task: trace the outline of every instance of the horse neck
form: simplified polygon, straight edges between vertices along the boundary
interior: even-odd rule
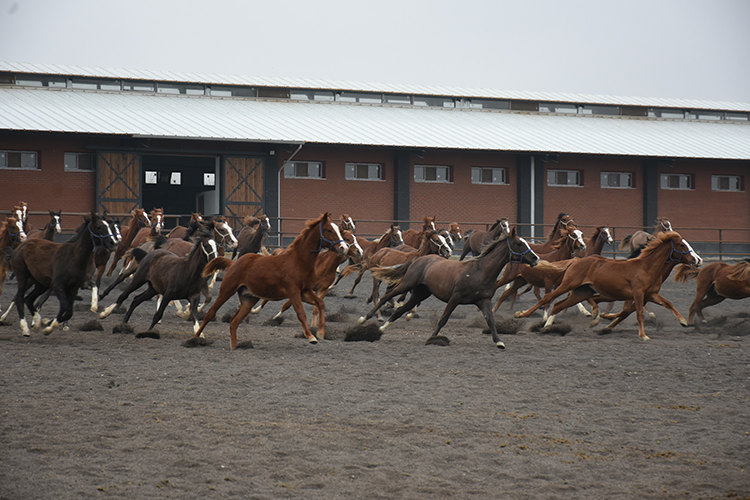
[[[668,258],[672,250],[671,239],[664,242],[651,253],[644,257],[640,257],[632,260],[640,260],[644,261],[643,267],[646,273],[655,279],[661,279],[661,282],[665,281],[675,266],[681,262]]]
[[[68,247],[74,249],[72,255],[84,262],[93,257],[94,249],[95,249],[94,238],[90,232],[89,227],[90,223],[85,223],[85,226],[75,241]]]
[[[0,250],[6,247],[11,245],[11,239],[10,228],[6,222],[0,231]]]
[[[496,246],[481,258],[471,261],[479,266],[483,274],[491,279],[495,279],[509,261],[510,254],[508,244],[506,240],[502,240],[495,245]]]
[[[549,261],[553,261],[570,259],[573,255],[576,241],[571,238],[567,236],[564,236],[565,240],[561,243],[559,248],[548,253],[544,254],[542,258]]]
[[[194,276],[201,274],[203,269],[207,264],[208,260],[202,248],[202,242],[199,241],[187,257],[187,274]]]
[[[585,255],[601,255],[605,241],[602,231],[598,231],[592,238],[590,242],[591,243],[587,245],[587,249]]]
[[[122,235],[122,242],[129,244],[131,243],[139,231],[140,229],[140,225],[139,221],[137,217],[133,217],[131,223],[128,227],[128,229],[126,233]]]
[[[321,243],[319,222],[305,229],[293,242],[282,255],[287,255],[294,260],[307,268],[312,269],[319,254],[318,250]]]
[[[50,240],[50,241],[54,240],[55,230],[54,226],[52,222],[48,222],[43,231],[44,233],[44,239]]]

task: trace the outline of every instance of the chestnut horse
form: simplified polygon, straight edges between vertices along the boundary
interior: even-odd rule
[[[358,239],[360,245],[363,249],[363,255],[359,262],[348,266],[342,271],[334,284],[334,286],[343,278],[355,272],[358,273],[351,289],[348,295],[352,296],[355,288],[361,280],[363,275],[369,268],[369,258],[382,248],[391,247],[396,247],[404,244],[399,225],[391,224],[387,231],[379,238],[373,241]]]
[[[628,249],[630,252],[628,259],[638,256],[642,249],[646,247],[649,242],[652,241],[655,235],[673,230],[669,219],[665,217],[657,217],[653,232],[650,234],[644,231],[637,231],[631,235],[627,235],[621,242],[620,246],[620,250]]]
[[[356,226],[355,222],[352,217],[348,214],[342,214],[340,217],[340,229],[350,231],[354,234],[356,231]]]
[[[192,212],[190,220],[187,227],[179,225],[176,226],[168,233],[167,238],[172,239],[176,238],[183,239],[187,234],[189,239],[200,227],[203,227],[204,220],[200,212]]]
[[[149,327],[149,331],[160,321],[169,302],[173,300],[186,299],[190,301],[190,312],[189,319],[194,323],[194,331],[198,330],[199,325],[194,316],[200,295],[206,280],[201,274],[207,263],[217,256],[217,247],[210,231],[200,230],[188,256],[179,256],[167,250],[159,249],[148,252],[136,247],[130,251],[139,264],[131,282],[118,297],[115,303],[106,308],[100,315],[101,320],[105,318],[124,302],[130,294],[145,284],[149,285],[146,290],[134,298],[123,319],[127,323],[136,307],[145,301],[149,300],[158,294],[163,297]]]
[[[214,319],[217,311],[234,293],[238,294],[240,305],[230,322],[231,349],[237,348],[237,329],[240,323],[260,299],[278,300],[289,299],[303,328],[304,334],[310,343],[318,343],[318,338],[310,332],[302,302],[311,304],[320,310],[318,335],[324,339],[325,329],[325,305],[314,292],[315,280],[315,264],[319,252],[326,248],[336,250],[342,257],[348,250],[348,246],[342,237],[337,225],[332,221],[329,211],[317,219],[306,222],[306,227],[286,249],[282,254],[274,255],[247,254],[234,261],[220,256],[206,266],[202,275],[207,276],[219,270],[227,269],[220,287],[219,294],[214,304],[209,310],[194,337],[198,337],[210,321]]]
[[[568,267],[561,283],[557,289],[546,295],[534,307],[522,312],[516,312],[515,317],[527,317],[538,308],[546,305],[564,293],[570,292],[567,298],[555,303],[550,315],[545,324],[545,328],[552,324],[557,313],[582,301],[592,298],[595,303],[618,300],[626,301],[624,309],[607,328],[612,328],[635,311],[639,326],[639,337],[645,341],[649,338],[645,335],[643,305],[650,300],[671,310],[684,326],[688,324],[671,303],[658,293],[665,278],[678,263],[700,265],[703,261],[693,250],[687,241],[675,232],[666,232],[654,237],[638,258],[626,260],[614,260],[595,255],[576,261]],[[596,307],[597,318],[592,322],[592,326],[597,324],[600,318]]]
[[[704,267],[697,272],[696,293],[694,300],[689,309],[688,323],[692,323],[695,314],[701,322],[706,322],[702,310],[707,307],[720,303],[727,298],[737,300],[750,297],[750,259],[732,265],[722,262],[715,262]],[[677,282],[685,282],[696,277],[696,271],[690,266],[679,266],[674,279]]]
[[[404,243],[414,248],[418,248],[421,242],[423,233],[429,230],[436,231],[437,229],[435,223],[436,215],[431,217],[427,216],[423,217],[423,222],[421,230],[409,229],[403,232],[402,237]]]
[[[49,210],[50,219],[42,230],[32,229],[27,233],[27,238],[42,238],[50,241],[54,241],[55,235],[61,233],[62,230],[61,225],[61,210],[56,211],[56,212]]]
[[[539,262],[539,258],[524,239],[518,236],[514,227],[509,234],[490,243],[479,256],[462,261],[445,259],[436,255],[426,255],[398,266],[375,269],[372,274],[394,286],[377,303],[369,313],[358,320],[360,324],[373,317],[380,308],[393,297],[412,291],[410,298],[393,312],[390,318],[380,328],[381,333],[394,321],[432,295],[436,297],[447,304],[436,327],[427,343],[436,343],[438,333],[445,324],[456,307],[461,304],[474,304],[480,309],[488,325],[496,346],[504,350],[505,346],[501,341],[496,329],[491,300],[495,290],[495,281],[505,265],[510,261],[523,262],[533,266]]]
[[[131,211],[131,220],[128,227],[123,232],[121,240],[117,246],[111,265],[106,275],[111,276],[119,261],[131,247],[134,239],[141,228],[150,227],[151,221],[143,208],[136,208]]]
[[[503,233],[508,234],[510,231],[509,223],[507,218],[496,219],[496,221],[488,231],[474,231],[466,235],[462,252],[459,258],[462,261],[470,253],[474,256],[479,255],[487,244],[492,241],[499,238]]]
[[[34,317],[34,325],[38,328],[41,324],[41,318],[33,302],[49,288],[57,297],[60,304],[59,312],[51,324],[44,330],[44,334],[49,334],[62,323],[72,318],[75,295],[88,278],[96,247],[100,245],[112,250],[117,245],[117,241],[109,223],[103,218],[92,212],[78,229],[72,239],[65,243],[56,243],[41,239],[26,240],[11,255],[11,265],[18,281],[18,289],[14,300],[18,311],[22,332],[27,337],[30,333],[24,314],[24,303]],[[34,288],[28,295],[24,295],[33,284]]]
[[[553,246],[565,236],[563,232],[570,229],[577,229],[577,226],[574,220],[567,214],[560,212],[552,229],[549,234],[546,242],[537,244],[530,243],[530,247],[538,254],[551,252]]]

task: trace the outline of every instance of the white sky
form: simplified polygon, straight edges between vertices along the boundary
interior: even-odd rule
[[[597,94],[636,97],[687,98],[750,103],[750,0],[425,0],[421,1],[295,0],[179,0],[0,0],[0,61],[34,63],[274,77],[295,77],[354,81]]]

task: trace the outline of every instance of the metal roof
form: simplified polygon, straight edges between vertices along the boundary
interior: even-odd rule
[[[654,107],[660,108],[705,109],[746,112],[750,111],[750,103],[651,97],[629,97],[573,93],[503,90],[480,88],[417,85],[297,78],[267,77],[144,70],[120,69],[48,64],[0,62],[0,71],[46,75],[57,75],[140,80],[225,85],[236,85],[312,89],[342,90],[385,93],[521,100]]]
[[[387,146],[399,147],[621,155],[685,158],[750,159],[750,123],[741,123],[549,114],[488,110],[449,109],[407,106],[306,102],[284,100],[205,97],[128,92],[106,92],[63,89],[0,87],[0,130],[112,134],[161,138],[176,138]]]

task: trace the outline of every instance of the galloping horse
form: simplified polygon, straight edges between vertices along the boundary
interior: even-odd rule
[[[727,298],[737,300],[750,297],[750,261],[746,260],[733,265],[722,262],[716,262],[708,265],[701,269],[697,273],[696,294],[694,300],[689,309],[688,323],[692,323],[695,315],[699,318],[701,322],[706,322],[702,310],[707,307],[720,303]],[[674,279],[677,282],[686,282],[696,276],[693,268],[688,266],[679,266]]]
[[[44,334],[49,334],[62,323],[72,317],[75,296],[78,290],[87,280],[96,247],[101,245],[109,249],[115,249],[117,241],[109,223],[103,218],[92,212],[77,230],[75,236],[67,243],[56,243],[41,239],[27,240],[14,251],[11,257],[11,265],[18,281],[18,289],[14,300],[19,316],[23,335],[28,336],[30,332],[24,316],[24,303],[34,317],[34,325],[38,328],[41,324],[41,318],[34,304],[35,300],[48,289],[52,289],[59,301],[60,307],[58,314],[51,324],[44,330]],[[31,285],[35,285],[29,295],[24,295]]]
[[[200,212],[192,212],[190,220],[187,227],[179,225],[175,226],[168,234],[166,238],[171,239],[175,238],[182,239],[187,235],[189,237],[193,235],[199,228],[203,227],[204,220]]]
[[[14,217],[6,217],[0,232],[0,296],[2,296],[3,286],[10,265],[7,257],[12,253],[5,249],[12,248],[19,245],[26,240],[27,236],[23,229],[22,221]],[[4,320],[8,312],[3,315],[1,320]]]
[[[289,299],[303,328],[305,336],[311,343],[317,343],[319,339],[310,332],[302,302],[310,303],[319,309],[319,336],[324,339],[325,329],[325,305],[314,292],[315,263],[319,252],[325,248],[332,249],[343,255],[348,251],[348,246],[343,239],[337,225],[333,223],[328,211],[317,219],[307,222],[306,227],[283,253],[276,255],[247,254],[234,261],[220,256],[207,265],[203,272],[204,277],[220,269],[226,269],[217,300],[207,313],[195,337],[199,336],[208,323],[215,317],[217,311],[234,293],[238,293],[240,306],[230,322],[231,349],[237,348],[237,329],[240,323],[260,299],[276,300]]]
[[[356,231],[356,226],[355,222],[352,217],[348,214],[342,214],[340,217],[340,225],[341,223],[340,229],[350,231],[354,234]]]
[[[423,218],[423,224],[421,230],[409,229],[403,232],[402,237],[404,243],[414,248],[418,248],[420,245],[423,233],[429,230],[436,231],[437,229],[435,225],[436,216],[429,217],[428,215]]]
[[[585,257],[591,255],[601,255],[605,243],[613,246],[613,239],[610,233],[608,226],[597,226],[594,230],[594,232],[590,238],[584,240],[587,247],[583,250],[576,251],[576,257]]]
[[[95,252],[94,261],[95,275],[91,289],[91,301],[90,310],[95,313],[98,311],[98,307],[99,295],[98,291],[101,286],[101,281],[105,271],[107,263],[113,251],[103,246],[97,246]],[[122,241],[121,223],[119,218],[110,219],[105,218],[110,224],[118,243]]]
[[[271,229],[270,219],[264,213],[256,217],[247,215],[243,221],[244,226],[237,236],[238,245],[233,249],[232,260],[247,253],[258,253],[262,245],[264,235],[268,233]]]
[[[613,328],[635,310],[639,326],[639,337],[645,341],[649,338],[645,335],[643,305],[650,300],[671,310],[684,326],[688,324],[671,303],[658,293],[665,278],[678,263],[700,265],[703,261],[677,232],[665,232],[655,237],[641,253],[639,257],[627,260],[614,260],[595,255],[576,261],[568,267],[561,283],[557,289],[546,295],[534,307],[522,312],[516,312],[515,317],[527,317],[537,309],[551,302],[564,293],[570,292],[567,298],[555,304],[544,326],[551,325],[557,313],[582,301],[591,298],[596,302],[622,300],[626,302],[623,310],[607,328]],[[600,317],[597,310],[597,318],[592,322],[592,326],[598,323]]]
[[[61,233],[62,230],[61,225],[61,210],[56,211],[56,212],[49,210],[50,220],[44,227],[42,230],[34,229],[30,230],[27,235],[28,238],[42,238],[50,241],[54,241],[55,235]]]
[[[530,247],[538,254],[551,252],[553,246],[565,236],[563,233],[566,230],[577,229],[577,226],[574,220],[567,214],[560,212],[553,227],[549,234],[546,242],[539,244],[529,243]]]
[[[369,268],[369,258],[382,248],[391,247],[395,247],[404,244],[399,225],[391,224],[384,234],[379,238],[373,241],[359,239],[360,245],[363,249],[363,256],[358,263],[350,265],[343,269],[336,281],[334,286],[344,277],[354,273],[358,272],[352,287],[349,293],[350,296],[353,295],[354,290],[361,280],[362,276]]]
[[[665,217],[658,217],[652,233],[650,234],[644,231],[637,231],[631,235],[627,235],[622,241],[620,245],[620,250],[628,249],[630,252],[628,259],[638,256],[639,254],[655,236],[661,233],[668,232],[673,230],[669,219]]]
[[[136,307],[158,294],[163,297],[149,327],[149,331],[160,321],[169,302],[173,300],[186,299],[190,301],[190,312],[189,319],[194,323],[194,332],[198,330],[199,325],[194,316],[202,289],[206,286],[202,272],[207,263],[217,256],[217,247],[210,231],[200,230],[196,241],[187,256],[179,256],[167,250],[158,249],[148,253],[141,249],[135,248],[131,250],[135,260],[139,261],[139,266],[133,276],[133,280],[112,305],[108,307],[100,314],[100,318],[104,319],[126,300],[129,295],[143,285],[148,284],[147,290],[135,297],[123,319],[127,323]]]
[[[480,309],[488,325],[496,346],[504,350],[505,346],[500,340],[495,324],[491,300],[495,290],[495,279],[509,261],[514,261],[537,265],[539,258],[530,248],[527,242],[518,236],[514,227],[509,234],[490,243],[479,256],[462,261],[448,260],[436,255],[427,255],[398,266],[374,270],[373,274],[390,284],[394,287],[384,295],[367,315],[360,318],[359,323],[363,323],[373,316],[392,297],[412,291],[410,298],[393,312],[389,320],[380,327],[380,331],[384,331],[391,323],[432,295],[447,303],[439,322],[427,343],[433,343],[439,331],[445,324],[456,307],[461,304],[474,304]]]
[[[27,234],[33,229],[31,225],[28,221],[28,217],[29,213],[28,208],[28,203],[21,200],[18,204],[13,206],[13,211],[15,215],[15,218],[22,222],[23,230]]]
[[[134,239],[141,228],[147,227],[151,227],[151,221],[143,208],[136,208],[131,211],[131,220],[128,227],[124,231],[122,238],[116,248],[112,262],[106,276],[111,276],[119,261],[131,247]]]
[[[479,255],[488,243],[498,238],[503,234],[508,234],[510,231],[509,223],[507,218],[500,218],[494,223],[488,231],[473,231],[465,237],[463,249],[459,260],[462,261],[470,253],[474,256]]]

